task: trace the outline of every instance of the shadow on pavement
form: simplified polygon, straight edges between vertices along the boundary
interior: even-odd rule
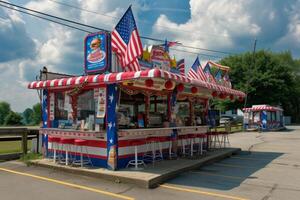
[[[176,178],[169,181],[168,183],[185,186],[199,187],[212,189],[225,190],[229,190],[239,186],[244,180],[249,179],[257,179],[253,174],[263,168],[275,159],[283,155],[283,153],[269,152],[253,152],[243,151],[238,154],[231,157],[207,166],[182,174]]]

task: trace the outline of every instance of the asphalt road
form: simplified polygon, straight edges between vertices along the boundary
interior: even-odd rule
[[[0,163],[0,200],[30,200],[34,199],[53,200],[86,200],[113,199],[174,200],[178,199],[183,200],[196,200],[229,199],[233,200],[254,199],[268,200],[269,199],[300,199],[300,127],[294,126],[288,131],[273,133],[239,133],[231,135],[230,139],[232,146],[240,147],[244,150],[239,154],[200,169],[184,173],[155,189],[145,189],[122,183],[114,183],[109,181],[51,170],[38,167],[28,167],[21,163],[15,161],[11,162],[4,162]]]

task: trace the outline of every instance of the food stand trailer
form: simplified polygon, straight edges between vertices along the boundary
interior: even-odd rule
[[[244,127],[247,129],[260,129],[264,131],[272,130],[276,130],[284,128],[283,115],[283,109],[279,107],[276,107],[268,105],[253,105],[252,107],[246,108],[243,109],[244,113]]]
[[[76,77],[68,77],[36,81],[29,83],[28,88],[40,90],[42,94],[43,120],[43,127],[39,130],[43,137],[44,156],[63,156],[67,163],[71,156],[82,160],[88,158],[92,165],[114,170],[126,167],[129,161],[136,156],[140,158],[149,150],[149,138],[153,139],[160,144],[151,147],[161,150],[163,158],[172,152],[176,154],[178,149],[183,143],[178,141],[188,139],[188,134],[206,134],[208,130],[204,120],[209,106],[209,98],[229,98],[233,100],[244,98],[244,93],[219,84],[192,79],[186,76],[171,72],[171,60],[162,60],[163,66],[159,66],[159,57],[167,54],[159,47],[153,49],[145,59],[146,52],[140,60],[141,66],[148,65],[139,71],[124,72],[116,70],[117,62],[111,58],[111,51],[109,45],[110,36],[106,33],[91,34],[86,38],[85,61],[85,75]],[[100,67],[95,65],[98,55],[99,59]],[[151,59],[156,61],[154,65]],[[202,119],[200,123],[197,117]],[[94,48],[95,46],[101,49]]]

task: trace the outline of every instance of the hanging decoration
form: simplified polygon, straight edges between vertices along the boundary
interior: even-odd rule
[[[198,92],[198,91],[197,87],[192,87],[191,90],[192,93],[194,94]]]
[[[213,97],[217,97],[218,96],[218,92],[217,91],[213,91],[212,94]]]
[[[165,85],[164,85],[167,90],[168,90],[172,89],[173,85],[172,81],[169,80],[165,82]]]
[[[151,79],[147,79],[146,81],[145,79],[145,85],[150,88],[151,87],[153,87],[154,83],[155,82]]]
[[[181,83],[177,85],[177,91],[180,92],[184,91],[184,85]]]

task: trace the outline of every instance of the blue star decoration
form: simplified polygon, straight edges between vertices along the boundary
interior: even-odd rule
[[[110,103],[112,103],[114,99],[114,95],[112,93],[109,97]]]
[[[112,122],[109,122],[108,125],[110,131],[112,127]]]

